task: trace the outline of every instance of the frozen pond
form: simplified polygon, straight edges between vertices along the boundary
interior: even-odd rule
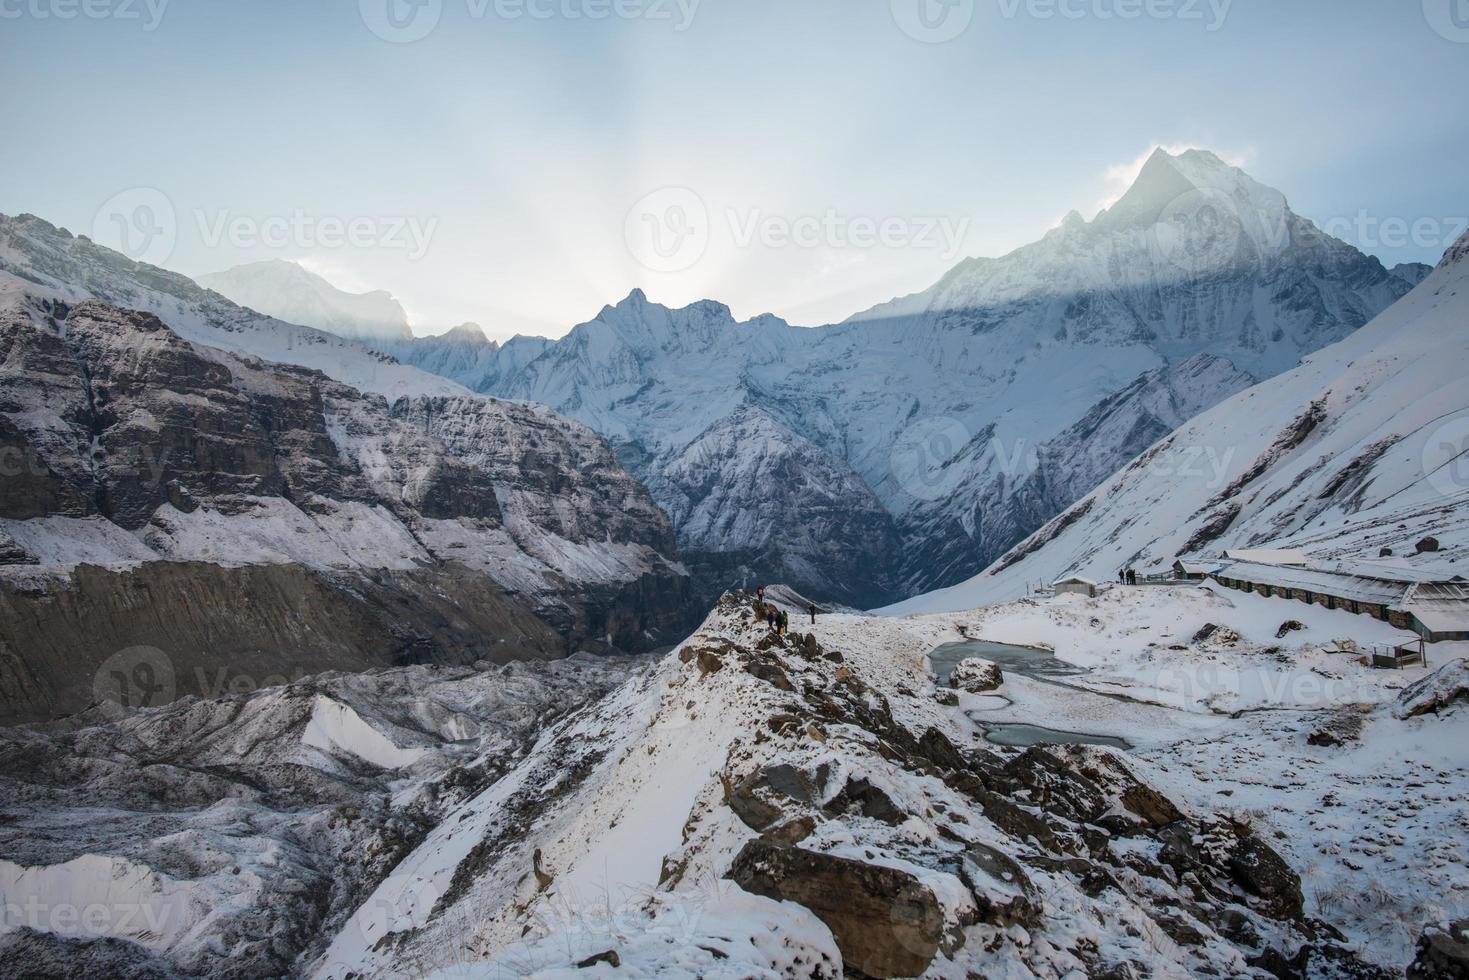
[[[996,663],[1006,674],[1013,673],[1044,682],[1088,673],[1086,669],[1056,657],[1052,651],[981,640],[971,640],[941,646],[929,653],[928,659],[940,686],[946,686],[955,667],[966,659],[977,658]],[[1034,724],[1017,722],[989,722],[970,716],[984,732],[986,739],[994,744],[1015,747],[1043,745],[1086,744],[1108,746],[1126,750],[1132,747],[1126,740],[1116,736],[1071,732]],[[992,710],[1010,705],[1009,699],[994,695],[983,695],[990,703],[979,710]],[[1001,704],[992,703],[997,697]]]
[[[1060,659],[1049,650],[998,643],[981,640],[972,640],[940,646],[927,656],[940,685],[947,685],[954,668],[965,659],[977,658],[996,663],[1006,673],[1012,672],[1038,678],[1073,676],[1086,673],[1086,669]]]

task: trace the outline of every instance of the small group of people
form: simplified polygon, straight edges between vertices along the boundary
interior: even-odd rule
[[[765,588],[762,586],[756,589],[757,603],[766,610],[766,619],[768,627],[773,631],[783,636],[788,633],[790,620],[789,612],[765,603]],[[812,625],[815,625],[818,611],[818,607],[813,603],[808,606]]]
[[[782,636],[786,635],[789,627],[789,613],[783,610],[777,610],[773,607],[768,607],[767,618],[767,624],[771,630]]]
[[[1128,585],[1137,585],[1137,573],[1135,569],[1128,568],[1122,570],[1119,574],[1119,580],[1121,584]]]

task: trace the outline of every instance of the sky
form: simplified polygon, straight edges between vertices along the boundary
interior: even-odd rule
[[[1469,222],[1469,0],[229,0],[0,0],[0,212],[30,213],[190,276],[273,257],[301,262],[345,290],[387,289],[403,303],[418,334],[437,333],[470,319],[501,340],[517,333],[558,336],[638,288],[669,306],[717,298],[743,319],[770,311],[802,326],[834,322],[889,298],[924,289],[965,256],[1001,254],[1038,238],[1074,208],[1089,218],[1119,194],[1154,146],[1209,148],[1285,193],[1296,211],[1387,262],[1434,261]]]

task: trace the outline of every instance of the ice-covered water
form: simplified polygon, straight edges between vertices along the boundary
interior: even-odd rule
[[[971,640],[939,646],[927,656],[940,685],[946,685],[955,667],[966,659],[978,658],[998,664],[1004,672],[1017,674],[1044,682],[1087,673],[1087,669],[1057,657],[1051,650],[980,640]],[[1132,748],[1129,742],[1117,736],[1070,732],[1029,723],[1011,722],[990,722],[975,718],[989,742],[1003,746],[1028,747],[1033,745],[1084,744],[1108,746],[1126,750]]]

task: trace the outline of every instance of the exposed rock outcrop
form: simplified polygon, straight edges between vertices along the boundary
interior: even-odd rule
[[[14,568],[0,583],[0,594],[14,613],[0,629],[11,667],[21,677],[0,717],[34,717],[84,707],[96,665],[129,644],[163,648],[181,673],[222,661],[244,675],[280,676],[275,659],[299,672],[414,662],[556,656],[577,648],[641,650],[676,639],[689,624],[688,585],[667,519],[594,433],[544,409],[478,398],[404,397],[391,404],[305,368],[252,360],[187,342],[154,314],[87,300],[71,306],[53,298],[14,299],[0,310],[0,454],[19,474],[0,483],[0,560]]]
[[[730,877],[748,892],[779,900],[795,902],[813,911],[833,932],[848,971],[874,978],[911,977],[924,973],[939,950],[945,916],[932,892],[907,872],[793,847],[783,847],[753,840],[741,850],[730,870]]]

